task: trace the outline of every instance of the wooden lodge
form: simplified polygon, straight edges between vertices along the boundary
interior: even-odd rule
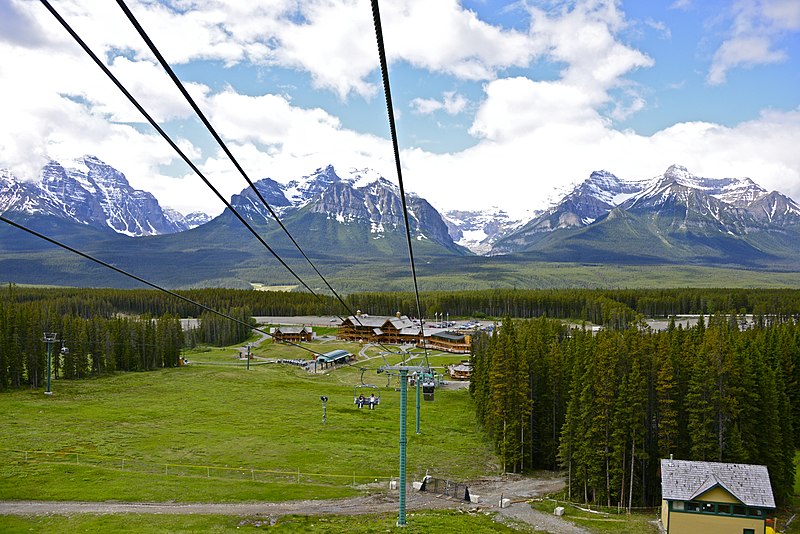
[[[421,327],[406,316],[398,314],[395,316],[371,316],[364,314],[359,314],[347,317],[338,327],[337,338],[342,340],[369,343],[416,344],[421,340]]]
[[[298,326],[280,326],[269,329],[274,343],[291,342],[295,343],[313,341],[314,335],[312,328],[308,326],[296,327]]]
[[[661,459],[662,499],[661,514],[662,532],[673,534],[709,532],[724,534],[762,534],[772,532],[771,520],[767,516],[774,512],[775,506],[768,470],[764,465],[738,464],[676,460],[670,459]]]
[[[437,332],[425,337],[425,347],[458,354],[469,354],[471,349],[471,336],[467,335],[448,332]]]

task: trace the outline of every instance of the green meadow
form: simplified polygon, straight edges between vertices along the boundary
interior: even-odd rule
[[[249,371],[235,349],[200,349],[186,354],[191,364],[179,368],[140,373],[123,373],[86,380],[53,380],[53,396],[46,396],[41,389],[0,393],[0,499],[89,500],[208,502],[270,501],[343,497],[386,488],[389,480],[398,477],[399,425],[400,403],[397,378],[375,372],[384,361],[374,349],[369,360],[315,374],[294,366],[252,360]],[[408,480],[419,480],[426,472],[454,480],[467,480],[498,471],[491,447],[477,428],[468,390],[437,390],[435,401],[421,405],[421,434],[415,434],[415,390],[408,389]],[[359,409],[353,404],[354,388],[362,382],[361,366],[368,367],[363,376],[364,383],[380,386],[381,403],[375,410]],[[257,357],[289,358],[308,357],[297,349],[267,342],[253,351]],[[343,347],[357,354],[359,346],[339,342],[313,343],[314,350],[324,352]],[[460,361],[460,356],[436,356],[435,365]],[[324,424],[321,395],[328,397]]]
[[[47,532],[51,534],[81,532],[133,532],[166,533],[201,532],[221,533],[226,532],[250,532],[268,530],[275,533],[303,533],[312,532],[326,534],[346,532],[350,534],[372,534],[376,532],[426,533],[431,532],[468,532],[472,534],[493,533],[508,533],[520,531],[493,521],[494,514],[475,513],[471,514],[454,511],[411,512],[407,517],[407,526],[396,527],[397,516],[389,514],[353,516],[284,516],[271,525],[262,518],[203,515],[137,515],[133,514],[101,515],[80,514],[69,516],[7,517],[0,516],[0,530],[6,533],[15,532]],[[530,528],[522,530],[530,533]]]

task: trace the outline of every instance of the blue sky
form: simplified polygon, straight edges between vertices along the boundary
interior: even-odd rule
[[[672,0],[668,1],[556,0],[499,1],[483,0],[396,0],[380,4],[406,185],[442,210],[500,207],[516,214],[545,207],[554,195],[604,168],[625,179],[650,178],[676,162],[705,177],[748,176],[763,186],[800,198],[800,4],[797,0]],[[130,9],[184,81],[252,178],[271,177],[285,183],[330,163],[341,169],[371,167],[394,180],[394,169],[369,0],[152,0],[128,1]],[[38,1],[0,0],[0,166],[33,180],[49,157],[64,161],[91,153],[123,171],[134,186],[154,193],[165,207],[216,214],[224,208],[139,116]],[[114,2],[103,0],[51,0],[54,6],[228,197],[247,186],[203,130]]]

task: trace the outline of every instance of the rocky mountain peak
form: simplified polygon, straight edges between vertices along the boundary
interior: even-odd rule
[[[66,166],[52,159],[43,169],[40,182],[21,183],[8,173],[9,179],[18,184],[16,195],[3,195],[0,199],[0,210],[49,215],[100,228],[110,228],[119,233],[131,236],[153,235],[184,230],[186,226],[166,215],[152,194],[131,187],[125,175],[94,156],[85,156]]]

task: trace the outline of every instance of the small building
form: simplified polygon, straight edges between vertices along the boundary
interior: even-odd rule
[[[314,364],[315,371],[318,365],[321,367],[327,367],[330,365],[343,364],[355,359],[355,356],[346,350],[335,350],[315,357]]]
[[[775,504],[767,468],[761,465],[738,464],[677,460],[671,459],[661,459],[662,501],[661,520],[664,530],[669,534],[709,532],[724,534],[764,534],[767,530],[767,516],[774,512]]]
[[[443,331],[441,332],[433,333],[429,336],[425,336],[425,347],[432,349],[436,349],[448,352],[460,354],[469,354],[471,349],[471,335],[462,334]]]
[[[470,361],[462,361],[461,363],[448,366],[448,371],[451,379],[460,380],[469,380],[471,377],[472,367]]]
[[[314,337],[313,329],[308,326],[296,327],[298,326],[280,326],[271,328],[270,333],[274,342],[278,343],[285,342],[305,342],[312,341]]]

